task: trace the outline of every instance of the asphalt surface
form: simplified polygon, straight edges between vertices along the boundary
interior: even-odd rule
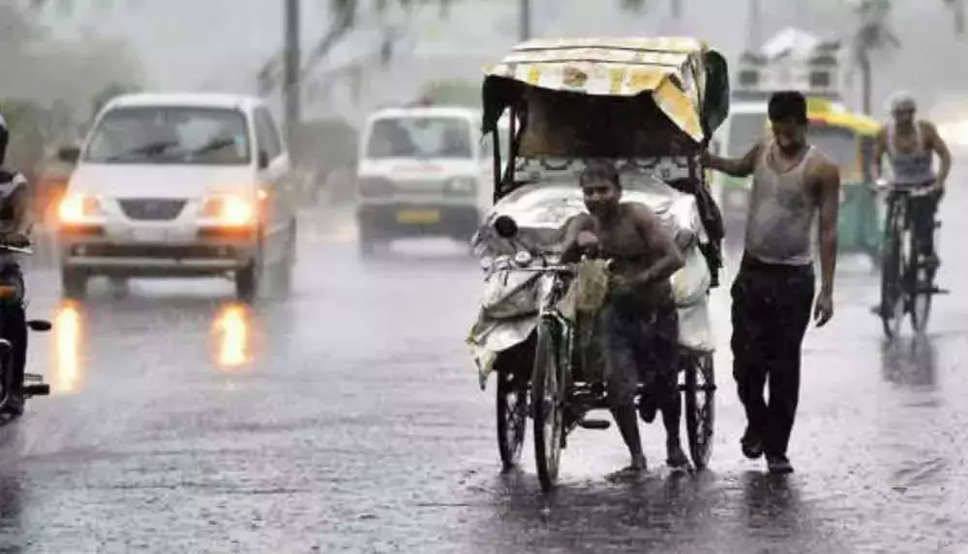
[[[943,213],[941,284],[954,290],[937,301],[927,336],[885,343],[879,322],[867,311],[877,297],[877,277],[862,259],[844,258],[837,283],[835,320],[825,329],[809,331],[805,344],[801,405],[790,453],[797,472],[785,479],[767,476],[763,463],[743,459],[737,443],[745,422],[731,382],[727,286],[713,293],[718,378],[716,441],[710,471],[677,477],[661,468],[663,435],[658,424],[643,429],[651,472],[636,484],[612,484],[603,477],[628,461],[617,431],[576,431],[564,453],[560,486],[550,497],[540,493],[529,440],[520,470],[502,475],[494,435],[493,383],[482,393],[463,340],[475,313],[481,275],[463,247],[447,242],[410,241],[376,262],[359,261],[344,210],[306,212],[293,293],[288,299],[271,294],[251,308],[234,303],[229,281],[134,281],[126,288],[98,282],[84,303],[62,303],[56,273],[41,263],[29,273],[30,315],[52,319],[55,331],[31,337],[30,369],[44,374],[53,387],[52,397],[32,399],[23,418],[0,428],[0,550],[39,552],[211,551],[274,552],[968,552],[968,471],[965,464],[968,417],[968,290],[962,283],[968,260],[959,257],[959,241],[968,225],[956,212],[968,193],[952,190]]]

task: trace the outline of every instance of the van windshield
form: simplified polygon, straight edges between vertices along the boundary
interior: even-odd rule
[[[738,158],[747,154],[759,140],[767,134],[767,113],[738,113],[731,116],[731,120],[729,124],[729,134],[726,153],[727,157]]]
[[[85,161],[96,163],[181,164],[244,165],[251,161],[246,119],[240,111],[232,109],[181,107],[129,107],[113,109],[104,116],[95,131],[87,150]]]
[[[454,117],[402,117],[379,119],[373,122],[367,149],[367,156],[372,158],[472,158],[472,152],[470,123],[465,119]]]

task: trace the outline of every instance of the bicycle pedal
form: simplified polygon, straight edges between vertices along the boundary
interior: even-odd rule
[[[612,423],[606,420],[583,419],[577,423],[579,426],[585,429],[604,430],[608,429]]]
[[[917,288],[917,294],[932,294],[936,295],[943,294],[948,294],[951,292],[946,289],[942,289],[937,287],[929,286],[925,287],[923,286]]]
[[[38,374],[26,373],[24,375],[24,383],[39,383],[43,381],[43,376]]]
[[[47,332],[52,329],[52,325],[49,321],[43,320],[28,320],[27,323],[28,328],[33,331],[38,332]]]

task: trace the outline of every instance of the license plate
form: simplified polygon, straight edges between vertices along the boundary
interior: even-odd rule
[[[440,219],[440,214],[439,210],[402,210],[397,213],[397,222],[401,224],[431,224],[438,223]]]
[[[134,229],[132,233],[132,239],[137,242],[148,242],[153,243],[164,242],[166,238],[166,232],[162,229]]]

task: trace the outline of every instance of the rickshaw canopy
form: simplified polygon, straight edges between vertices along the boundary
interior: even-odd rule
[[[520,102],[528,90],[580,94],[601,97],[631,98],[647,94],[657,107],[675,126],[697,144],[710,136],[726,117],[729,106],[728,68],[725,59],[702,41],[691,38],[605,38],[534,40],[518,45],[500,62],[485,68],[484,99],[484,132],[493,131],[498,119],[507,107]]]

